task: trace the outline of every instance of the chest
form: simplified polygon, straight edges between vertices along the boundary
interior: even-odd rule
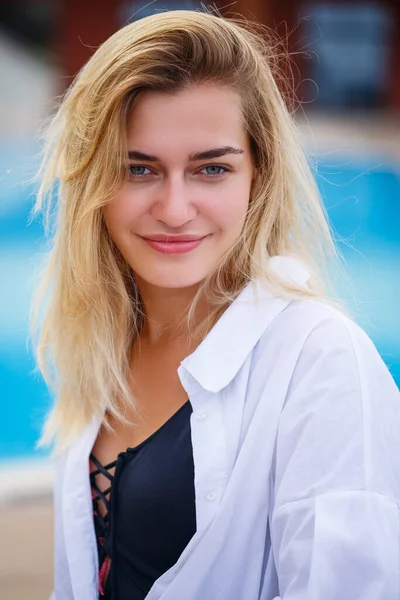
[[[106,417],[109,427],[102,425],[100,429],[91,451],[102,465],[107,465],[116,460],[117,456],[128,448],[134,448],[148,439],[173,417],[188,400],[188,395],[181,383],[177,373],[178,367],[182,358],[182,352],[160,352],[150,354],[146,352],[142,353],[132,361],[129,382],[129,388],[133,399],[132,406],[119,406],[124,418],[124,422],[119,420],[109,413]],[[102,491],[109,487],[109,481],[103,476],[99,474],[97,484]],[[109,469],[110,476],[114,474],[114,469]]]

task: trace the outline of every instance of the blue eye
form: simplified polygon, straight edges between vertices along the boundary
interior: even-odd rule
[[[216,177],[220,176],[224,174],[229,170],[224,167],[219,165],[209,165],[205,167],[200,171],[202,172],[206,171],[205,175],[209,177]]]
[[[150,171],[147,167],[139,165],[130,165],[129,168],[130,175],[134,177],[140,177],[146,175],[150,173]],[[145,173],[146,169],[149,173]]]

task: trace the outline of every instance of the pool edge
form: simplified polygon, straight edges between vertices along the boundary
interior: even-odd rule
[[[54,475],[54,461],[47,458],[35,459],[14,460],[0,463],[0,508],[7,507],[17,504],[41,501],[52,501],[52,495]]]

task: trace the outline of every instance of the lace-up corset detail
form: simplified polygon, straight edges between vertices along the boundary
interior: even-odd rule
[[[106,546],[107,535],[109,527],[110,493],[112,488],[113,476],[109,471],[113,470],[117,464],[116,460],[104,466],[100,463],[94,455],[90,453],[90,459],[97,469],[90,471],[90,481],[92,494],[95,534],[96,535],[99,564],[99,590],[101,596],[105,596],[105,580],[109,568],[110,558]],[[102,491],[97,484],[97,475],[102,475],[111,483],[106,489]],[[103,515],[99,505],[102,502],[106,511]]]

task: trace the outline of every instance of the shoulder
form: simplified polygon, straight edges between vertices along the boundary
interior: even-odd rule
[[[273,332],[276,337],[281,336],[283,340],[294,341],[300,338],[307,349],[317,348],[322,350],[331,348],[335,346],[346,348],[354,352],[358,346],[373,347],[373,342],[361,327],[350,317],[327,301],[307,299],[302,299],[291,301],[275,320],[273,324]]]
[[[352,319],[339,309],[325,301],[303,299],[291,301],[287,306],[273,321],[260,340],[260,351],[263,352],[272,346],[284,356],[293,361],[293,373],[298,377],[312,373],[327,381],[332,377],[342,381],[346,378],[357,379],[363,388],[372,378],[384,381],[391,389],[397,389],[388,371],[373,342],[364,330]]]

